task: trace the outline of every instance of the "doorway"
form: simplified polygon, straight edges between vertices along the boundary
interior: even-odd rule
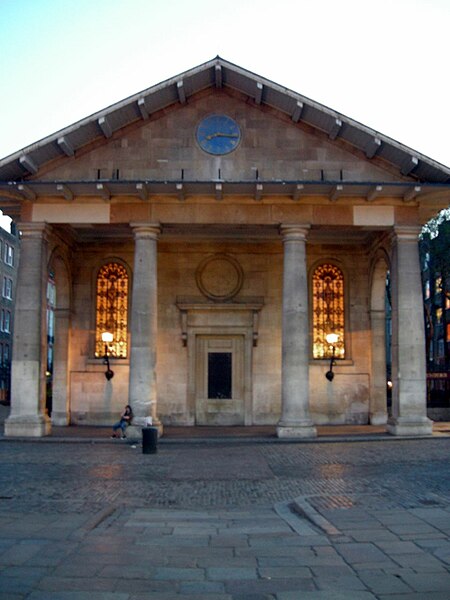
[[[244,335],[197,335],[195,345],[195,420],[197,425],[220,425],[224,426],[241,425],[245,424],[244,347]]]

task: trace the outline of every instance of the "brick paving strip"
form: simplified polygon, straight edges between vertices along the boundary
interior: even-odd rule
[[[0,444],[0,474],[2,485],[0,507],[0,600],[169,600],[182,598],[196,600],[450,600],[450,535],[449,439],[435,439],[384,443],[375,442],[323,444],[264,444],[166,445],[151,457],[126,444],[50,444],[10,442]]]

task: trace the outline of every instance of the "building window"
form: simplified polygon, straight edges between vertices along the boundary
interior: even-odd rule
[[[1,331],[5,332],[6,333],[10,333],[11,319],[11,312],[7,310],[3,309],[1,311],[1,318],[0,327]]]
[[[332,350],[325,337],[330,333],[338,334],[339,338],[335,346],[335,357],[341,359],[345,357],[345,343],[344,334],[345,330],[344,291],[344,279],[342,271],[333,264],[326,263],[317,267],[313,274],[312,286],[313,300],[312,304],[313,318],[313,358],[317,359],[330,358]]]
[[[47,305],[46,309],[47,325],[47,377],[51,378],[53,373],[54,361],[55,326],[56,291],[56,286],[53,272],[50,272],[48,277],[47,286]]]
[[[9,244],[5,242],[4,245],[4,250],[3,254],[4,262],[9,265],[14,267],[14,248]]]
[[[12,299],[12,290],[13,284],[12,279],[8,277],[4,277],[3,280],[3,289],[2,294],[4,298],[8,299]]]
[[[109,332],[113,334],[113,340],[109,345],[109,354],[118,358],[127,358],[128,304],[128,289],[129,279],[126,269],[118,263],[110,263],[103,266],[98,273],[96,287],[96,325],[95,356],[100,357],[104,355],[105,351],[102,333]]]

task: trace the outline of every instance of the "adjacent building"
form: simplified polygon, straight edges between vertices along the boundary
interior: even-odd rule
[[[234,425],[275,424],[280,437],[313,437],[318,424],[385,423],[394,436],[432,432],[426,409],[426,378],[421,270],[417,239],[422,225],[450,202],[450,169],[384,135],[295,92],[218,57],[92,115],[0,161],[0,208],[19,223],[21,237],[12,374],[11,413],[5,424],[5,435],[47,435],[53,424],[110,424],[126,402],[132,404],[137,428],[150,417],[162,432],[165,425]],[[391,280],[392,376],[392,413],[388,420],[386,393],[386,272]]]
[[[10,403],[10,385],[14,316],[14,303],[16,290],[17,268],[19,256],[19,248],[15,225],[13,223],[10,232],[0,227],[0,283],[1,287],[0,306],[0,402],[6,404]]]
[[[427,391],[428,413],[434,420],[450,420],[450,221],[442,220],[439,225],[435,224],[432,232],[427,229],[421,236],[420,245],[420,253],[422,264],[422,278],[425,314],[426,352],[427,368]]]

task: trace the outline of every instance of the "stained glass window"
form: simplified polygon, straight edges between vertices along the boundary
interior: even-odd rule
[[[105,348],[102,339],[102,333],[109,332],[113,334],[113,341],[108,344],[108,351],[110,355],[119,358],[127,358],[128,304],[128,289],[129,279],[126,269],[118,263],[108,263],[98,271],[96,286],[96,322],[95,357],[102,357],[105,353]]]
[[[345,357],[345,342],[344,335],[345,331],[344,290],[344,279],[342,271],[334,265],[326,263],[317,267],[314,272],[312,284],[313,290],[312,306],[313,314],[313,358],[317,359],[330,358],[332,354],[332,346],[326,342],[326,336],[331,333],[336,333],[339,337],[335,345],[335,357],[341,359]]]

